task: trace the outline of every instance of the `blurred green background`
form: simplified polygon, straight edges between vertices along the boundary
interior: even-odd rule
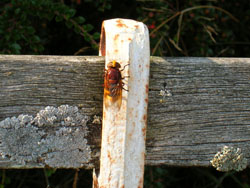
[[[230,57],[250,57],[250,0],[244,0],[233,1],[219,0],[115,0],[20,0],[0,0],[0,54],[26,54],[49,55],[97,55],[102,20],[114,18],[129,18],[144,22],[148,26],[150,34],[151,55],[158,56],[175,56]],[[250,174],[248,169],[238,173],[234,172],[222,173],[210,168],[185,168],[161,166],[155,167],[146,167],[144,186],[148,188],[181,187],[239,187],[250,188]],[[0,188],[11,187],[15,188],[46,187],[66,188],[71,187],[92,187],[92,171],[82,170],[45,169],[41,170],[2,170],[0,172]]]

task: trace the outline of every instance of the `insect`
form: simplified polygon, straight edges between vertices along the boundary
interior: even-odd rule
[[[104,89],[105,107],[107,107],[111,105],[115,106],[119,108],[121,106],[122,96],[122,89],[127,90],[125,91],[129,91],[124,88],[123,89],[124,84],[121,80],[125,78],[122,78],[121,73],[124,69],[126,65],[124,67],[122,70],[120,70],[121,66],[120,63],[119,63],[115,61],[111,61],[113,62],[109,62],[107,66],[107,68],[109,69],[105,70],[104,83]]]

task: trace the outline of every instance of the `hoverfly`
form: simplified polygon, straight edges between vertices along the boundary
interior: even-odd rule
[[[127,90],[125,91],[129,91],[124,88],[123,89],[124,84],[122,81],[121,71],[122,71],[123,71],[126,65],[125,65],[123,69],[121,70],[120,71],[121,66],[120,63],[119,63],[115,61],[111,61],[113,62],[109,62],[107,66],[108,69],[106,70],[105,68],[104,85],[104,93],[105,107],[112,105],[117,107],[120,108],[122,100],[122,89]]]

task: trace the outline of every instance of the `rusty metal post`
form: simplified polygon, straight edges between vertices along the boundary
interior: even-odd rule
[[[121,64],[120,70],[124,68],[121,72],[123,78],[124,88],[129,90],[122,90],[121,102],[115,101],[104,96],[103,115],[102,138],[100,166],[100,173],[98,179],[99,188],[143,188],[144,163],[145,157],[145,146],[146,134],[147,116],[148,94],[149,73],[150,53],[148,28],[143,23],[132,20],[124,19],[111,19],[103,22],[102,29],[100,47],[100,55],[105,57],[105,65],[106,69],[109,62],[115,61]]]

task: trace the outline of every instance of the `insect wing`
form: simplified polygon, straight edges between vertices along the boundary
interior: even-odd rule
[[[110,84],[109,81],[108,73],[105,73],[104,86],[104,102],[105,108],[109,108],[112,107],[118,109],[120,108],[122,101],[122,83],[121,78],[118,83],[119,84]]]

